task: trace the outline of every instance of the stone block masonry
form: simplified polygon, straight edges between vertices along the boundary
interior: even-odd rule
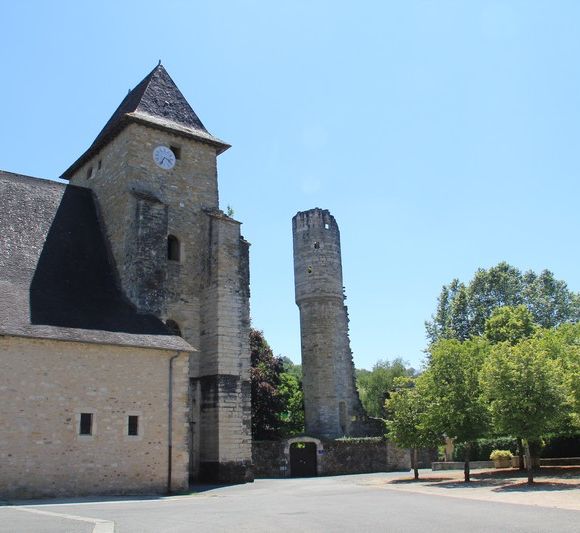
[[[346,308],[342,276],[340,234],[337,223],[329,211],[317,208],[297,214],[293,219],[294,268],[296,302],[300,311],[300,321],[306,434],[316,437],[333,438],[344,436],[370,436],[382,434],[382,426],[368,419],[360,401],[355,383],[354,367],[348,334],[348,312]]]
[[[2,372],[0,376],[0,395],[2,435],[0,446],[0,498],[24,498],[108,494],[165,493],[168,485],[168,379],[169,359],[176,354],[161,350],[9,337],[0,337],[0,352],[2,356]],[[172,470],[171,488],[175,491],[186,490],[188,486],[188,411],[187,407],[189,354],[183,352],[173,363]],[[81,413],[92,413],[91,435],[79,435]],[[138,435],[128,435],[128,415],[138,416]]]
[[[152,313],[164,321],[171,320],[179,326],[182,337],[197,350],[190,360],[190,443],[190,480],[243,481],[251,478],[251,437],[249,381],[250,358],[249,347],[249,287],[248,244],[240,235],[240,224],[219,210],[215,146],[139,123],[129,125],[72,176],[71,183],[91,188],[96,194],[123,291],[141,312]],[[173,169],[165,170],[156,166],[152,156],[154,148],[160,145],[178,148],[180,156]],[[179,241],[179,261],[168,260],[167,247],[168,234]]]

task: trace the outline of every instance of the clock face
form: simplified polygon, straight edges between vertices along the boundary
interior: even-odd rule
[[[174,154],[170,148],[161,145],[156,147],[153,151],[153,158],[156,164],[163,169],[168,170],[174,167],[176,159]]]

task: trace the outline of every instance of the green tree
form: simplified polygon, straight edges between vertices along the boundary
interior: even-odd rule
[[[425,423],[428,404],[426,391],[424,389],[424,380],[420,377],[415,379],[404,377],[394,379],[394,390],[386,403],[386,409],[390,415],[387,424],[389,438],[401,447],[410,448],[412,466],[415,480],[419,479],[417,453],[419,448],[434,446],[441,440],[440,435]]]
[[[489,349],[488,343],[480,338],[461,342],[454,339],[446,339],[436,342],[431,348],[431,356],[428,368],[420,377],[426,392],[428,408],[425,423],[432,431],[454,439],[459,443],[465,443],[465,455],[464,476],[466,482],[470,481],[470,445],[475,439],[485,436],[489,423],[489,413],[482,399],[479,376],[484,361]]]
[[[251,369],[252,429],[252,437],[257,440],[275,440],[281,436],[281,415],[285,407],[278,390],[281,383],[281,374],[283,370],[283,363],[281,358],[275,357],[270,347],[265,339],[262,331],[252,329],[250,333]]]
[[[564,324],[556,328],[548,330],[540,330],[536,336],[547,356],[561,367],[563,383],[565,388],[567,409],[560,410],[558,420],[559,428],[557,432],[562,435],[572,435],[580,431],[580,324]]]
[[[501,342],[507,342],[514,346],[523,339],[532,336],[537,328],[532,313],[523,304],[515,307],[507,306],[499,307],[493,310],[491,316],[486,320],[484,336],[490,343],[495,344]]]
[[[567,322],[577,322],[580,318],[580,295],[569,290],[564,281],[556,280],[550,271],[545,270],[538,275],[532,271],[523,273],[518,269],[504,262],[491,268],[477,270],[472,280],[466,285],[455,278],[449,285],[443,287],[439,297],[436,310],[430,321],[425,322],[428,340],[432,343],[440,339],[450,338],[464,340],[484,333],[485,323],[497,307],[524,305],[532,314],[534,322],[545,328],[551,328]]]
[[[507,343],[501,343],[494,346],[482,369],[481,378],[485,398],[489,403],[494,426],[499,432],[516,435],[523,439],[528,473],[528,483],[533,483],[533,473],[529,441],[539,439],[558,425],[558,415],[566,406],[566,392],[561,365],[550,357],[541,338],[533,337],[511,346]]]
[[[280,414],[282,436],[288,437],[297,435],[304,432],[304,399],[301,382],[294,374],[287,372],[280,373],[280,383],[278,392],[284,406],[284,410]]]
[[[371,371],[362,369],[356,371],[356,383],[360,398],[364,408],[369,416],[382,418],[385,417],[384,405],[390,391],[393,387],[395,378],[400,377],[412,377],[415,373],[413,368],[407,367],[405,362],[400,358],[396,358],[392,361],[384,360],[379,360],[373,367]]]

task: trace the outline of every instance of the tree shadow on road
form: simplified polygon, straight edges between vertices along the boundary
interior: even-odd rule
[[[580,489],[580,483],[571,483],[549,482],[540,481],[529,484],[526,482],[512,483],[493,489],[493,492],[533,492],[556,491],[562,491]]]

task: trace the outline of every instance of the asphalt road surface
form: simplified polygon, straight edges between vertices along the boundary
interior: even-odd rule
[[[0,507],[0,532],[61,533],[103,533],[260,532],[290,531],[295,532],[419,532],[424,533],[487,532],[580,532],[580,512],[546,507],[480,501],[400,491],[372,482],[390,477],[400,477],[402,473],[343,476],[305,479],[259,480],[252,484],[220,487],[200,487],[197,494],[167,498],[77,500],[73,502],[52,500],[17,503]]]

